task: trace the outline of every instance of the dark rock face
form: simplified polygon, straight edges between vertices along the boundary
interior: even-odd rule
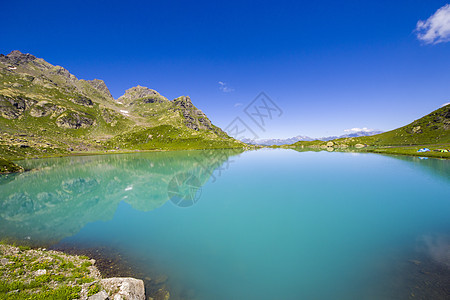
[[[24,54],[17,50],[13,51],[7,55],[1,55],[0,57],[0,61],[13,65],[18,65],[28,63],[28,62],[36,60],[36,57],[30,54]]]
[[[70,100],[75,103],[81,105],[89,107],[92,107],[93,105],[93,104],[92,100],[84,96],[79,96],[75,98],[71,98]]]
[[[157,97],[157,98],[150,97],[148,98],[144,98],[142,101],[145,103],[162,103],[165,101],[162,99]]]
[[[71,111],[63,114],[56,120],[56,123],[58,127],[73,129],[83,128],[87,128],[93,125],[94,125],[95,121],[88,116],[87,114],[83,114],[78,112]]]
[[[32,107],[30,111],[30,115],[34,117],[45,117],[54,114],[58,115],[65,111],[65,108],[55,105],[46,101],[41,101],[36,104]]]
[[[8,97],[0,95],[0,112],[2,117],[9,119],[16,119],[21,115],[22,115],[25,110],[26,109],[37,102],[37,101],[20,97]]]

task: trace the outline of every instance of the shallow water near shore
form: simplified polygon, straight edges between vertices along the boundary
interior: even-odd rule
[[[136,272],[170,291],[172,299],[402,299],[433,295],[434,300],[448,297],[448,280],[450,240],[450,161],[444,160],[370,154],[313,152],[266,149],[242,153],[235,151],[188,151],[129,154],[34,160],[23,162],[25,167],[38,169],[0,180],[0,239],[21,241],[38,246],[84,249],[110,249],[124,257]]]

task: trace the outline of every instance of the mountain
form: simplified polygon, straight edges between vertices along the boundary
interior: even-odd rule
[[[311,141],[314,139],[306,136],[297,136],[295,137],[284,139],[259,139],[255,140],[247,138],[240,140],[244,142],[248,144],[259,145],[269,146],[278,145],[291,144],[300,141]]]
[[[371,131],[359,131],[348,134],[343,135],[339,136],[335,136],[323,137],[317,139],[323,141],[328,141],[336,139],[345,138],[349,138],[366,136],[370,136],[378,134],[383,133],[383,131],[373,130]]]
[[[422,145],[445,144],[450,143],[450,103],[413,122],[405,126],[386,132],[370,136],[350,137],[345,137],[331,140],[336,147],[343,147],[354,146],[357,144],[371,146],[403,146]],[[308,147],[327,146],[325,141],[315,141],[311,142],[297,142],[291,146]]]
[[[421,145],[447,143],[450,143],[450,104],[436,110],[425,116],[407,125],[391,131],[368,137],[363,137],[355,138],[359,141],[367,144],[384,146],[389,145]]]
[[[317,140],[324,141],[328,141],[341,138],[347,138],[365,136],[369,136],[377,134],[382,133],[382,131],[360,131],[356,132],[339,136],[335,136],[323,137],[315,139],[307,136],[296,136],[291,138],[283,139],[261,139],[255,140],[247,138],[240,140],[248,144],[268,146],[281,145],[287,145],[295,143],[301,141],[312,141]]]
[[[53,65],[40,58],[16,50],[7,55],[0,54],[0,156],[9,159],[64,154],[71,151],[130,150],[227,148],[242,147],[246,145],[230,137],[218,127],[214,126],[207,116],[193,104],[190,98],[185,96],[169,100],[154,90],[140,86],[130,88],[118,100],[114,99],[104,81],[98,79],[90,80],[78,79],[63,67]]]

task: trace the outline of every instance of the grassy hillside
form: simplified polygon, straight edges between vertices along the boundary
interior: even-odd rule
[[[14,51],[7,55],[0,55],[0,155],[7,159],[18,159],[28,157],[39,157],[53,155],[64,155],[72,152],[101,151],[117,149],[127,150],[228,148],[245,147],[243,143],[237,141],[230,137],[219,128],[213,125],[206,115],[193,105],[189,97],[180,97],[171,101],[153,90],[139,86],[127,90],[125,94],[117,100],[113,99],[105,83],[100,80],[79,80],[62,67],[52,65],[43,60],[32,55]]]
[[[434,151],[423,153],[418,153],[417,149],[427,146],[432,150],[445,149],[450,149],[450,105],[446,105],[419,119],[407,125],[391,131],[371,136],[337,139],[327,142],[318,140],[309,142],[300,141],[291,145],[285,145],[285,147],[320,149],[326,149],[330,151],[351,149],[361,151],[391,154],[397,154],[441,157],[450,157],[450,153],[445,153]]]

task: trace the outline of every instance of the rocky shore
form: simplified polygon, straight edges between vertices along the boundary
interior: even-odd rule
[[[31,249],[27,247],[18,247],[4,244],[0,244],[0,299],[67,299],[100,300],[112,299],[117,300],[146,300],[144,281],[130,277],[120,278],[102,278],[101,274],[95,265],[95,261],[85,256],[68,255],[62,252],[44,249]],[[164,299],[169,299],[167,295]]]

